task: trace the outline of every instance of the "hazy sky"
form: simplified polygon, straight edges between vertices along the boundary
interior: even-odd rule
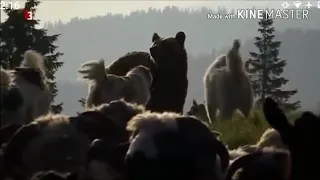
[[[41,25],[47,21],[58,21],[59,19],[63,21],[68,21],[74,17],[87,18],[99,15],[104,15],[109,12],[114,13],[122,13],[127,14],[132,11],[142,9],[146,10],[150,7],[162,9],[164,7],[170,5],[174,5],[183,8],[194,8],[205,7],[215,9],[220,5],[225,6],[229,8],[243,8],[255,6],[256,7],[269,7],[280,8],[281,1],[214,1],[158,1],[115,1],[101,0],[97,1],[91,0],[86,1],[82,0],[65,1],[63,0],[45,0],[39,5],[39,9],[36,15],[38,19],[42,20]],[[25,0],[13,0],[12,2],[17,2],[23,8]],[[1,22],[7,18],[2,11],[1,14]]]

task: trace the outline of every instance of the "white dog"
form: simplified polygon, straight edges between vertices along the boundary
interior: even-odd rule
[[[41,115],[45,115],[50,112],[51,103],[53,99],[53,97],[49,87],[47,83],[48,81],[45,75],[45,71],[44,62],[43,56],[37,52],[33,50],[27,50],[24,54],[24,58],[20,66],[10,71],[11,75],[10,79],[9,92],[14,91],[16,95],[22,96],[22,102],[21,106],[13,111],[6,111],[2,114],[3,116],[2,123],[4,125],[12,123],[25,124],[30,122]],[[13,97],[11,95],[11,100]]]
[[[104,61],[102,60],[98,61],[94,60],[86,63],[81,66],[83,67],[77,71],[82,74],[84,79],[91,81],[89,85],[89,92],[86,101],[86,108],[90,108],[96,106],[116,100],[123,99],[129,102],[145,105],[148,101],[150,97],[150,87],[152,83],[153,78],[149,69],[143,66],[139,66],[135,67],[128,72],[125,76],[118,76],[110,74],[106,74],[105,69]]]
[[[244,70],[242,61],[241,56],[239,52],[240,44],[239,40],[234,40],[233,45],[229,52],[218,57],[208,68],[204,76],[204,85],[206,106],[207,112],[211,122],[215,120],[217,110],[219,109],[220,113],[220,119],[228,119],[232,118],[233,113],[237,108],[242,112],[244,116],[248,116],[253,104],[253,93],[250,80]]]

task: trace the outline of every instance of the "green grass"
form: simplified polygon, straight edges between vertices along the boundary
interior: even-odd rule
[[[270,127],[264,117],[263,113],[260,111],[255,111],[247,118],[243,117],[243,116],[238,114],[233,117],[233,120],[224,120],[214,123],[210,127],[211,129],[222,133],[222,135],[218,138],[228,145],[229,149],[233,149],[243,145],[250,144],[255,144],[259,139],[266,129]],[[288,119],[292,120],[296,118],[300,113],[295,113],[287,115]]]

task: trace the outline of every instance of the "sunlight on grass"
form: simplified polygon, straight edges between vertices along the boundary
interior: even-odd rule
[[[263,113],[260,111],[255,111],[247,118],[246,118],[239,114],[234,115],[233,120],[223,120],[212,124],[210,127],[213,130],[221,132],[222,134],[219,138],[226,144],[227,144],[229,149],[233,149],[243,145],[250,144],[255,144],[259,139],[266,129],[270,127],[264,117]],[[291,120],[294,119],[301,113],[293,113],[286,116]]]

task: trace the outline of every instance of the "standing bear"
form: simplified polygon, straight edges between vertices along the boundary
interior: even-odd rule
[[[253,104],[253,93],[251,83],[249,78],[244,70],[243,63],[239,52],[240,46],[239,40],[234,40],[232,48],[228,52],[227,54],[220,55],[208,68],[204,76],[204,85],[206,106],[207,112],[211,122],[215,120],[216,116],[216,112],[219,108],[220,114],[220,119],[231,119],[233,114],[236,109],[238,109],[242,112],[244,116],[248,116]]]
[[[170,37],[162,38],[155,32],[152,38],[152,46],[150,49],[150,53],[137,51],[128,53],[111,63],[106,69],[106,73],[120,76],[124,75],[133,68],[137,66],[142,65],[150,69],[153,79],[153,81],[150,90],[151,95],[149,101],[146,106],[147,110],[158,112],[171,111],[169,112],[183,113],[183,109],[187,92],[188,85],[187,72],[188,67],[187,58],[187,53],[185,47],[185,42],[186,36],[184,32],[178,32],[175,37]]]
[[[154,78],[154,82],[153,86],[151,90],[151,97],[146,107],[149,110],[159,112],[163,112],[167,111],[179,113],[183,114],[183,108],[185,103],[185,99],[187,94],[188,85],[187,70],[188,70],[187,53],[185,47],[185,41],[186,37],[185,33],[180,31],[176,35],[175,37],[170,37],[162,38],[155,32],[152,38],[152,45],[150,49],[150,53],[153,58],[156,65],[155,73]]]

